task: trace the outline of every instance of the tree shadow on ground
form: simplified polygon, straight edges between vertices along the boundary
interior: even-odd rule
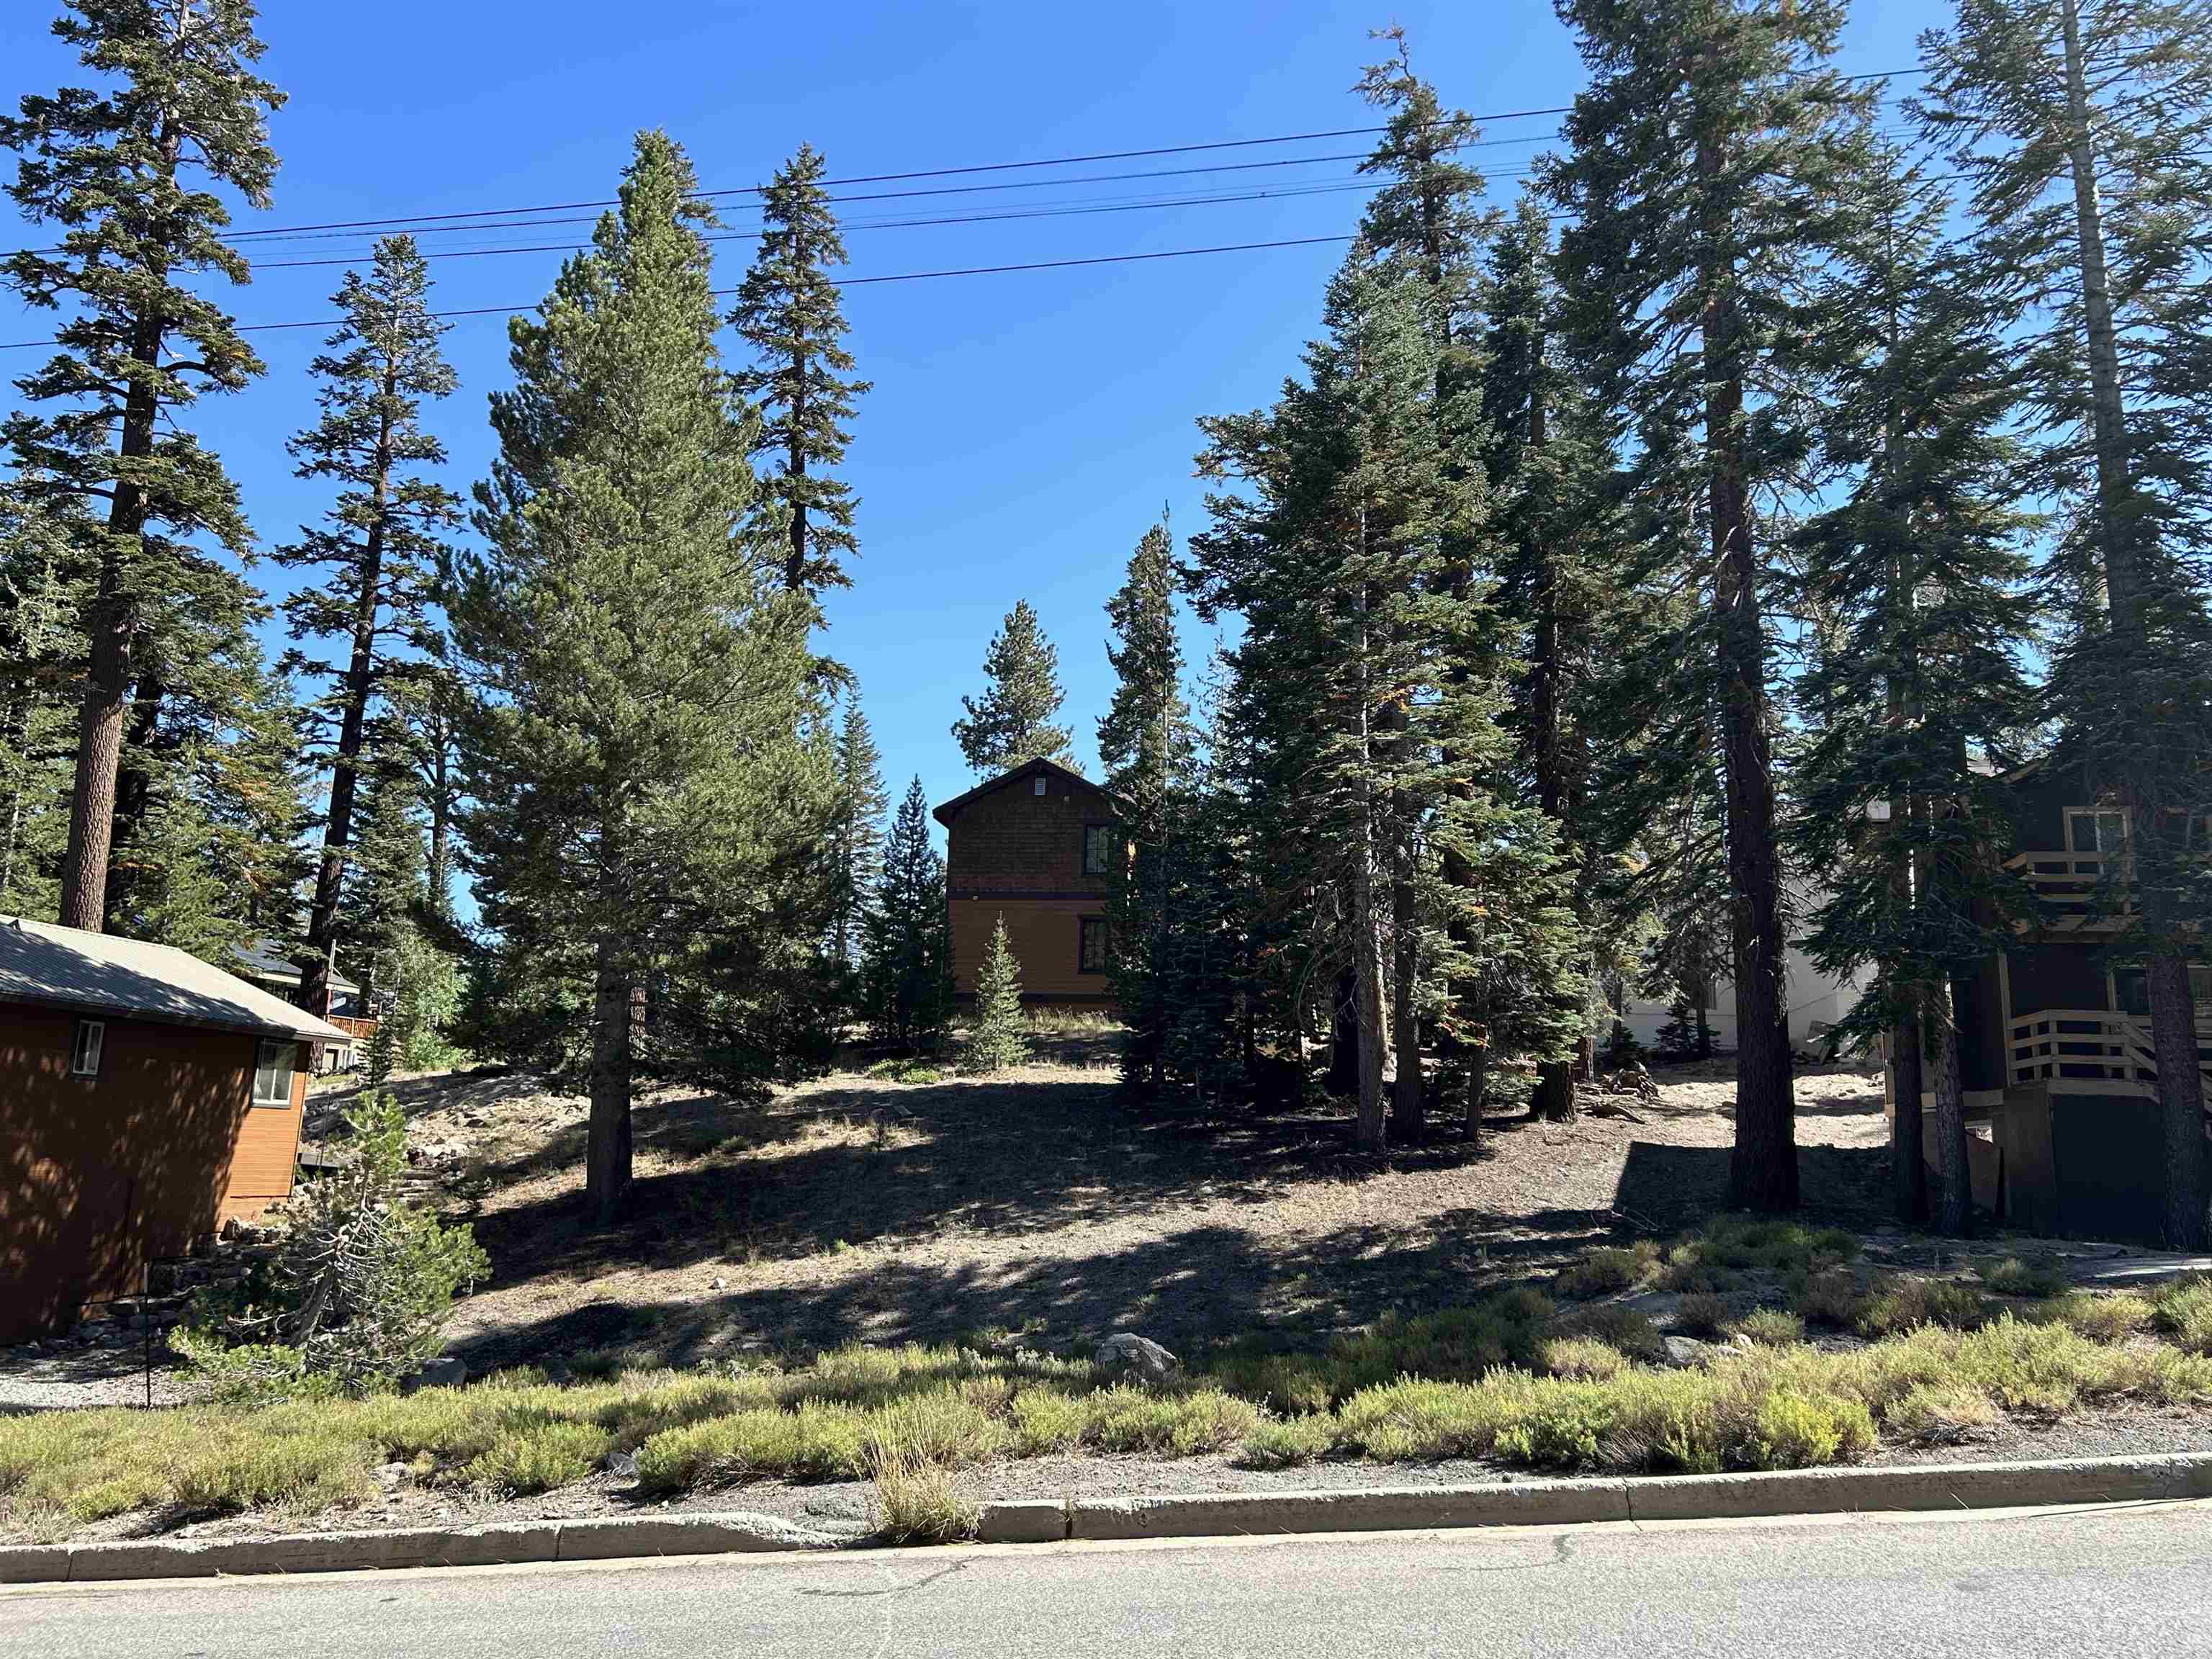
[[[1670,1232],[1696,1224],[1728,1208],[1730,1151],[1727,1146],[1683,1146],[1639,1139],[1632,1141],[1616,1188],[1614,1211],[1642,1231]],[[1888,1213],[1887,1148],[1810,1146],[1797,1148],[1803,1213],[1809,1218],[1854,1226],[1880,1225]]]

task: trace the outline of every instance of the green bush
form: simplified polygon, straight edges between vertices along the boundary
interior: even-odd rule
[[[548,1421],[501,1433],[489,1448],[464,1467],[461,1476],[471,1484],[504,1496],[528,1496],[582,1480],[601,1468],[611,1449],[612,1437],[607,1430],[592,1423]]]
[[[1328,1453],[1334,1440],[1335,1426],[1333,1419],[1322,1413],[1267,1419],[1258,1424],[1245,1437],[1231,1460],[1240,1466],[1255,1468],[1277,1468],[1307,1464]]]
[[[1985,1391],[1972,1384],[1955,1383],[1917,1383],[1887,1409],[1882,1419],[1884,1427],[1911,1443],[1923,1446],[1954,1443],[1995,1423],[1999,1413]]]
[[[1778,1309],[1761,1307],[1753,1310],[1733,1324],[1732,1331],[1763,1346],[1783,1346],[1802,1342],[1807,1335],[1804,1321],[1794,1313]]]
[[[406,1166],[404,1119],[387,1094],[365,1095],[351,1115],[353,1163],[303,1186],[293,1200],[287,1229],[267,1269],[268,1305],[222,1308],[199,1304],[202,1323],[178,1346],[203,1376],[232,1395],[260,1396],[322,1386],[358,1394],[392,1386],[440,1352],[443,1327],[456,1296],[489,1274],[489,1263],[466,1225],[449,1226],[400,1196]]]
[[[1990,1311],[1982,1294],[1972,1286],[1952,1281],[1888,1276],[1875,1284],[1859,1310],[1856,1323],[1860,1334],[1869,1339],[1900,1334],[1931,1323],[1960,1330],[1972,1329],[1987,1321]]]
[[[2212,1275],[2195,1274],[2170,1282],[2153,1292],[2150,1299],[2157,1327],[2178,1345],[2193,1354],[2212,1356]]]
[[[2154,1308],[2149,1300],[2130,1292],[2100,1293],[2075,1289],[2039,1302],[2030,1303],[2016,1310],[2018,1316],[2034,1323],[2062,1323],[2094,1341],[2118,1342],[2149,1328],[2154,1319]]]
[[[1682,1331],[1692,1336],[1709,1339],[1722,1334],[1730,1319],[1732,1310],[1729,1303],[1725,1297],[1708,1292],[1694,1291],[1682,1295],[1678,1306],[1675,1322]]]
[[[2054,1256],[2040,1254],[2030,1256],[2013,1255],[1980,1259],[1975,1265],[1976,1276],[1991,1292],[2005,1296],[2044,1298],[2058,1297],[2069,1285],[2063,1264]]]
[[[1560,1336],[1592,1336],[1631,1358],[1656,1363],[1666,1358],[1665,1340],[1649,1316],[1634,1309],[1616,1304],[1583,1307],[1559,1316],[1553,1328]]]
[[[1795,1280],[1790,1299],[1792,1310],[1810,1323],[1846,1328],[1856,1325],[1865,1305],[1854,1274],[1847,1269],[1832,1268],[1806,1273]]]
[[[1771,1390],[1759,1403],[1751,1458],[1754,1467],[1764,1468],[1809,1468],[1857,1459],[1872,1449],[1877,1438],[1872,1418],[1863,1402],[1843,1395],[1807,1394],[1785,1386]]]
[[[1554,1338],[1543,1344],[1541,1360],[1544,1370],[1554,1376],[1601,1381],[1615,1375],[1630,1364],[1629,1358],[1613,1345],[1594,1336],[1581,1335]]]
[[[1630,1248],[1603,1247],[1587,1251],[1579,1260],[1558,1271],[1553,1280],[1553,1293],[1560,1299],[1583,1300],[1636,1285],[1656,1267],[1657,1248],[1645,1241]]]

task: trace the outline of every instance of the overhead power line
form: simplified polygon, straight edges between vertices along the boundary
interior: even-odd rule
[[[920,179],[961,177],[1177,155],[1206,153],[1347,137],[1370,137],[1389,131],[1387,124],[1117,150],[1031,160],[985,163],[848,177],[819,181],[823,188],[905,181]],[[606,208],[619,204],[611,198],[532,204],[243,230],[233,233],[231,240],[259,240],[323,231],[368,230]],[[1571,112],[1571,105],[1484,113],[1468,118],[1478,127],[1509,121],[1564,115]],[[766,186],[755,185],[696,191],[696,198],[708,200],[764,193]],[[1916,68],[1863,73],[1840,77],[1848,82],[1892,79],[1925,74]],[[1486,145],[1522,141],[1480,140]]]
[[[1348,243],[1356,239],[1349,234],[1132,253],[848,277],[832,279],[835,286],[863,286],[955,277],[1158,261],[1206,255]],[[536,302],[430,312],[426,316],[441,321],[492,315],[514,315],[533,309]],[[239,332],[279,331],[337,327],[342,319],[327,318],[295,321],[238,325]],[[0,350],[35,349],[59,343],[52,339],[0,343]],[[736,286],[709,290],[713,297],[726,298],[739,292]]]

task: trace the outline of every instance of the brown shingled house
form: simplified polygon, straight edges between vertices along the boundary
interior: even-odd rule
[[[948,834],[947,886],[956,991],[963,1000],[974,996],[981,961],[997,918],[1004,915],[1012,951],[1021,964],[1024,1001],[1060,1005],[1109,1004],[1107,912],[1113,860],[1121,845],[1113,799],[1099,786],[1051,760],[1030,761],[933,809]]]
[[[179,949],[0,916],[0,1344],[67,1327],[85,1302],[135,1292],[148,1261],[177,1256],[228,1218],[252,1219],[291,1192],[312,1050],[345,1035],[325,1021]]]

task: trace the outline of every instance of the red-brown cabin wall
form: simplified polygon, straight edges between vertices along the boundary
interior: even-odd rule
[[[258,1038],[252,1035],[106,1017],[99,1076],[77,1079],[69,1070],[77,1016],[64,1011],[0,1004],[0,1343],[64,1327],[85,1301],[134,1293],[147,1261],[179,1255],[232,1214],[251,1218],[290,1191],[307,1085],[307,1045],[301,1044],[289,1107],[259,1109],[248,1104]]]

